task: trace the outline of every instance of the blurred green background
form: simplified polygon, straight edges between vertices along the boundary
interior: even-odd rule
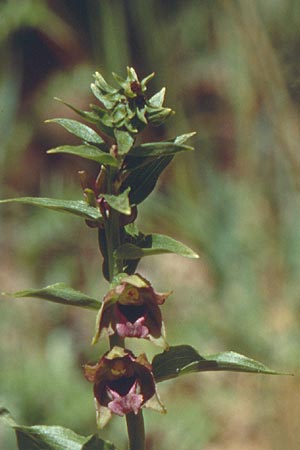
[[[144,232],[159,231],[180,239],[201,254],[198,261],[172,256],[153,257],[142,261],[139,271],[160,291],[173,289],[174,293],[164,308],[169,344],[174,345],[184,343],[192,345],[202,354],[233,350],[262,361],[274,369],[296,373],[295,377],[274,377],[225,373],[192,375],[159,385],[160,394],[168,409],[168,416],[162,417],[150,411],[145,413],[149,450],[299,450],[300,382],[299,376],[300,316],[300,158],[299,153],[300,131],[300,2],[296,0],[123,0],[1,0],[0,5],[0,129],[1,135],[0,168],[0,197],[39,196],[79,199],[82,195],[76,171],[94,166],[76,158],[44,154],[49,147],[76,142],[58,126],[43,123],[48,118],[73,116],[66,108],[52,99],[56,96],[84,109],[92,99],[89,87],[95,69],[110,79],[111,70],[124,75],[126,65],[134,66],[141,78],[154,70],[157,74],[150,87],[154,92],[167,85],[166,105],[176,110],[176,114],[163,129],[148,139],[169,137],[195,130],[195,153],[177,157],[164,174],[156,191],[139,210],[139,226]],[[83,378],[81,364],[94,361],[106,350],[106,341],[92,349],[90,342],[94,329],[95,313],[30,299],[18,300],[2,297],[0,307],[0,403],[10,410],[19,423],[63,425],[83,434],[95,433],[95,418],[91,387]],[[101,299],[108,286],[102,276],[95,231],[86,227],[83,221],[61,214],[19,206],[2,206],[0,216],[0,290],[10,292],[62,281]],[[121,450],[126,449],[124,420],[115,418],[102,435],[114,441]],[[16,450],[14,432],[0,426],[0,449]],[[134,342],[135,351],[160,352],[147,343]]]

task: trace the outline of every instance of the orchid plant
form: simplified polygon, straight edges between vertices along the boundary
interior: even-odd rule
[[[129,450],[145,450],[145,435],[143,419],[143,409],[148,407],[165,414],[166,409],[159,396],[157,386],[160,382],[195,372],[222,370],[271,374],[277,373],[258,362],[234,352],[226,352],[203,357],[192,347],[187,345],[171,346],[167,344],[164,323],[160,307],[172,293],[158,293],[147,279],[136,270],[142,257],[166,253],[173,253],[190,258],[198,258],[197,254],[187,246],[167,236],[159,234],[145,234],[137,229],[136,220],[139,206],[153,191],[159,177],[177,153],[190,152],[193,148],[185,143],[196,133],[184,134],[165,141],[153,142],[139,142],[138,135],[147,127],[162,125],[173,113],[172,109],[164,107],[165,87],[149,98],[147,94],[147,85],[153,77],[153,73],[140,81],[134,69],[128,67],[126,79],[113,74],[117,87],[109,85],[99,72],[95,73],[91,89],[97,100],[97,104],[91,104],[88,112],[64,103],[93,127],[74,120],[59,117],[47,121],[59,125],[80,139],[81,143],[77,146],[65,145],[49,150],[49,154],[61,153],[74,155],[94,161],[99,166],[98,175],[94,177],[85,171],[78,172],[84,196],[82,200],[71,200],[25,197],[1,200],[0,204],[19,203],[33,205],[79,216],[85,220],[87,226],[97,231],[103,274],[109,285],[103,300],[91,297],[61,283],[54,284],[40,289],[31,289],[10,294],[15,297],[33,297],[68,305],[93,309],[98,312],[96,319],[96,331],[92,341],[93,346],[102,338],[108,340],[107,352],[93,365],[84,365],[83,376],[93,384],[97,429],[103,428],[113,416],[126,416]],[[6,409],[1,408],[1,418],[15,429],[19,450],[31,449],[112,450],[117,448],[112,443],[102,440],[100,430],[92,436],[81,436],[68,429],[55,426],[22,426],[17,424]],[[136,356],[130,349],[130,338],[146,339],[161,348],[150,363],[145,354]]]

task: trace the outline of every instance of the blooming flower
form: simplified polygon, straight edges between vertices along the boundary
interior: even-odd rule
[[[111,289],[105,297],[97,319],[96,334],[93,340],[93,343],[97,342],[98,338],[116,333],[123,338],[129,337],[144,338],[148,339],[160,346],[164,348],[168,348],[165,338],[165,331],[161,313],[159,306],[164,303],[165,299],[169,296],[171,292],[165,293],[157,293],[152,287],[149,282],[139,275],[135,274],[130,276],[126,275],[121,279],[120,284]]]
[[[136,415],[142,407],[148,407],[164,413],[165,409],[157,394],[154,380],[150,365],[145,355],[141,355],[137,358],[128,350],[116,346],[104,355],[95,366],[84,365],[85,376],[87,380],[94,383],[94,395],[96,410],[98,428],[103,428],[114,414],[121,416],[132,412]]]

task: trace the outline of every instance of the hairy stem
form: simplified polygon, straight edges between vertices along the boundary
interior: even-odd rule
[[[136,416],[133,412],[126,415],[127,428],[129,440],[128,450],[146,450],[145,443],[145,435],[143,415],[142,411],[138,411],[140,412]]]

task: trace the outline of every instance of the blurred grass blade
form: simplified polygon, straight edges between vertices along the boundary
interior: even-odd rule
[[[70,119],[58,118],[47,120],[46,119],[45,123],[57,123],[60,125],[72,134],[78,137],[84,141],[89,143],[96,144],[103,144],[104,140],[91,128],[84,124],[75,120]]]
[[[81,157],[87,159],[92,160],[100,164],[103,164],[111,166],[116,167],[118,166],[118,162],[113,156],[108,153],[104,152],[96,147],[91,145],[82,145],[76,146],[68,145],[64,145],[51,149],[47,151],[48,154],[52,154],[63,153]]]
[[[68,286],[63,283],[58,283],[39,289],[30,289],[22,291],[18,291],[13,293],[4,293],[7,295],[17,298],[26,298],[24,297],[36,298],[62,304],[82,307],[92,309],[98,310],[101,306],[101,302],[94,298],[87,296],[87,295]]]
[[[199,257],[194,251],[184,244],[168,236],[157,234],[152,234],[146,236],[142,239],[138,245],[127,243],[120,246],[115,252],[116,258],[123,259],[123,258],[130,259],[137,259],[146,256],[150,256],[167,253],[172,253],[191,258],[197,258]]]
[[[15,421],[8,410],[0,405],[0,421],[1,421],[7,425],[13,427],[17,425]]]
[[[169,350],[155,356],[152,362],[152,368],[154,376],[157,382],[175,378],[181,375],[207,371],[232,371],[252,373],[276,375],[288,375],[272,370],[261,363],[245,356],[231,351],[203,357],[192,347],[188,345],[172,346]]]
[[[0,204],[11,203],[18,203],[31,205],[53,210],[56,211],[69,213],[81,217],[85,219],[94,221],[101,222],[102,217],[100,211],[96,208],[89,206],[85,201],[65,200],[48,198],[36,197],[19,197],[21,198],[16,198],[0,200]]]

